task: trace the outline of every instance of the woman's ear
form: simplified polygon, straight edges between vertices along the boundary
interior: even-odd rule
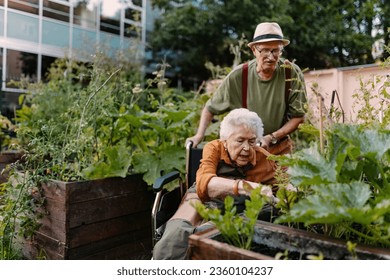
[[[226,140],[222,140],[223,145],[225,149],[226,151],[227,149],[227,144]]]

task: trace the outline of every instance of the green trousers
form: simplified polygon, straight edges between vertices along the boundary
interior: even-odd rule
[[[162,237],[156,244],[153,250],[153,259],[158,260],[182,260],[187,259],[188,243],[189,236],[195,231],[195,227],[191,225],[191,223],[183,219],[175,219],[167,222],[166,227],[164,233]]]

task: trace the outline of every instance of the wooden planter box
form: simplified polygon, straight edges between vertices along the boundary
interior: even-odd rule
[[[5,170],[4,170],[7,166],[8,165],[16,162],[16,161],[21,159],[22,155],[19,151],[13,150],[8,150],[0,152],[0,184],[8,181],[8,172]]]
[[[274,259],[277,253],[283,253],[287,250],[289,254],[289,259],[307,259],[308,254],[318,256],[321,252],[325,259],[339,260],[346,259],[353,259],[352,255],[347,249],[346,242],[338,239],[328,238],[322,235],[262,221],[258,221],[255,230],[255,235],[253,240],[255,245],[254,251],[244,250],[221,242],[221,236],[218,230],[214,228],[210,230],[191,235],[189,239],[190,258],[195,260],[218,259],[226,260],[237,259],[243,259],[247,260],[254,259],[263,260],[270,259]],[[370,259],[374,260],[379,259],[390,259],[390,250],[358,245],[355,250],[357,259]]]
[[[23,240],[22,248],[24,256],[29,259],[35,259],[43,257],[47,259],[69,260],[94,259],[135,259],[150,258],[151,250],[151,208],[153,203],[154,195],[143,180],[141,175],[133,175],[126,178],[111,178],[78,182],[69,182],[51,181],[43,185],[43,191],[46,198],[45,208],[46,214],[38,221],[42,224],[31,240]]]

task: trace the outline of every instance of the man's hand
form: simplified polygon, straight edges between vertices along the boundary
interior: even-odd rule
[[[272,137],[271,135],[268,135],[264,136],[261,140],[261,147],[265,149],[265,150],[269,150],[270,145],[271,147],[271,141]]]
[[[193,148],[197,147],[198,144],[203,140],[203,136],[200,136],[196,135],[192,137],[186,139],[185,144],[186,148],[189,142],[190,142],[194,143],[192,145]]]
[[[205,133],[206,130],[208,126],[212,120],[214,115],[210,112],[208,110],[206,106],[205,106],[202,111],[199,126],[196,135],[187,139],[186,138],[185,146],[187,147],[188,142],[191,141],[193,142],[193,147],[197,147],[198,144],[203,140]]]

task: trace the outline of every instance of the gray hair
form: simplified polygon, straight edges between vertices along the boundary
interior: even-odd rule
[[[260,117],[256,113],[244,108],[238,108],[240,109],[235,109],[230,112],[225,116],[220,125],[220,139],[225,140],[229,138],[235,127],[243,125],[247,127],[253,131],[256,135],[258,142],[263,136],[263,123]]]

